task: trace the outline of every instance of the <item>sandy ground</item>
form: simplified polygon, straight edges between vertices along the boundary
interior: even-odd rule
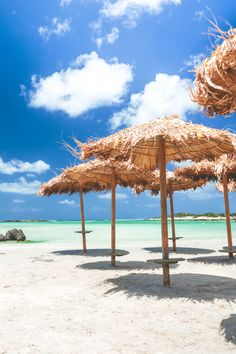
[[[116,269],[111,269],[108,256],[102,256],[104,251],[93,252],[87,257],[82,256],[69,244],[39,244],[17,245],[1,244],[0,291],[0,353],[18,354],[39,353],[46,354],[105,353],[133,353],[137,354],[152,353],[221,353],[236,352],[236,264],[228,264],[228,261],[222,261],[222,254],[216,253],[204,254],[202,250],[196,250],[197,247],[217,250],[222,247],[222,241],[186,242],[180,244],[195,249],[181,248],[177,256],[188,258],[203,257],[195,262],[185,261],[171,268],[171,288],[162,288],[162,269],[158,266],[147,264],[146,260],[152,258],[160,258],[160,254],[154,253],[139,247],[126,247],[130,254],[120,257]]]

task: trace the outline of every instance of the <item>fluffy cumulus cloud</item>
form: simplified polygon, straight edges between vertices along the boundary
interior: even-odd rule
[[[111,200],[111,192],[109,192],[102,194],[98,195],[98,198],[101,199],[107,200]],[[128,196],[124,193],[116,193],[116,199],[119,200],[124,200],[128,198]]]
[[[49,170],[50,166],[46,163],[44,161],[40,160],[37,161],[32,163],[19,160],[14,160],[14,159],[7,162],[4,162],[1,157],[0,160],[0,174],[3,174],[12,175],[16,173],[28,173],[32,172],[35,174],[41,174]]]
[[[36,194],[39,190],[41,183],[40,181],[36,180],[31,181],[27,181],[24,177],[20,177],[17,181],[13,182],[0,182],[0,192],[8,193],[12,193],[24,195],[31,195]]]
[[[66,19],[62,21],[56,17],[55,17],[51,19],[51,23],[50,26],[44,25],[46,26],[41,26],[38,28],[38,32],[41,37],[45,40],[49,40],[51,36],[54,36],[61,37],[67,33],[70,32],[71,28],[71,19]]]
[[[43,108],[49,111],[63,111],[71,117],[76,117],[92,109],[120,103],[122,98],[127,92],[128,83],[132,80],[132,66],[121,63],[115,58],[108,62],[98,56],[96,52],[90,52],[92,53],[79,56],[71,66],[64,71],[56,72],[49,76],[44,78],[38,78],[34,76],[32,79],[32,91],[29,93],[30,99],[29,105],[36,108]]]
[[[177,75],[170,75],[162,73],[156,74],[155,81],[152,81],[145,85],[144,90],[136,94],[132,94],[129,102],[128,107],[114,114],[110,120],[111,126],[113,129],[123,125],[131,126],[131,125],[145,122],[158,117],[163,117],[164,115],[179,114],[184,120],[188,112],[189,112],[197,108],[196,104],[191,101],[189,95],[189,89],[193,83],[189,79],[183,78]]]
[[[131,26],[135,26],[138,19],[143,13],[156,14],[154,15],[161,13],[165,5],[180,5],[182,0],[114,0],[100,0],[103,4],[101,11],[102,15],[106,17],[113,18],[124,18],[126,23]]]
[[[119,29],[117,27],[113,27],[109,33],[104,36],[103,36],[96,38],[96,43],[98,48],[101,48],[102,45],[106,43],[109,44],[113,44],[119,37]]]
[[[59,4],[62,8],[63,7],[67,5],[71,4],[72,0],[60,0]]]
[[[76,204],[74,200],[70,200],[66,199],[65,200],[59,201],[59,204],[70,206],[75,206],[75,204]]]

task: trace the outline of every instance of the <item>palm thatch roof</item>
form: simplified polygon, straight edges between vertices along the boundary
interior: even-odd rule
[[[230,179],[235,178],[236,178],[236,152],[232,154],[223,154],[220,158],[216,160],[215,165],[215,171],[218,177],[221,177],[225,172]]]
[[[193,90],[190,93],[192,100],[202,106],[208,116],[213,116],[217,114],[226,115],[235,112],[236,108],[236,29],[231,29],[227,32],[223,32],[218,28],[223,40],[222,44],[216,47],[216,49],[212,52],[210,57],[204,60],[196,70],[196,76]]]
[[[232,179],[228,181],[227,186],[228,192],[235,192],[236,190],[236,180],[234,179]],[[223,193],[224,191],[224,187],[222,182],[218,181],[216,185],[216,188],[218,191]]]
[[[64,175],[64,170],[61,174],[51,179],[47,182],[43,183],[40,188],[40,190],[38,194],[40,196],[49,196],[55,194],[67,194],[72,195],[70,194],[78,193],[81,191],[84,193],[95,191],[97,191],[95,192],[107,190],[110,188],[108,186],[104,185],[103,186],[97,183],[98,184],[92,184],[92,183],[85,185],[82,186],[78,181],[74,181],[67,177],[66,172]]]
[[[105,138],[85,144],[76,141],[81,150],[80,158],[85,159],[92,157],[124,159],[125,160],[130,159],[132,163],[141,168],[147,170],[154,170],[157,166],[159,158],[159,143],[160,139],[165,139],[166,162],[172,161],[180,161],[190,159],[194,161],[199,161],[204,158],[211,159],[224,153],[233,152],[233,147],[229,133],[220,130],[208,128],[204,126],[182,121],[177,115],[162,118],[158,118],[147,123],[127,128]]]
[[[193,179],[180,176],[178,176],[173,172],[167,171],[166,178],[167,176],[167,190],[168,194],[171,190],[172,192],[179,191],[184,191],[192,189],[194,190],[199,187],[203,187],[207,182],[206,180],[202,180],[200,179],[196,181],[193,181]],[[145,185],[140,184],[133,187],[133,191],[137,194],[139,194],[147,190],[149,190],[150,191],[152,195],[156,195],[159,193],[160,189],[160,172],[155,170],[152,174],[153,180],[154,181],[150,183]]]
[[[195,163],[191,165],[186,167],[178,168],[175,170],[175,174],[180,177],[191,178],[195,180],[204,179],[210,181],[222,180],[222,176],[227,173],[228,181],[236,179],[236,149],[234,153],[226,154],[221,155],[220,157],[212,161],[206,160],[202,160],[201,162]],[[236,144],[235,140],[235,136],[232,136],[232,141],[234,145]]]
[[[189,178],[195,181],[203,180],[208,181],[216,181],[218,178],[215,169],[215,161],[203,160],[202,161],[189,165],[191,166],[182,167],[175,169],[175,175],[181,177]]]
[[[92,191],[103,191],[111,189],[111,185],[112,171],[115,170],[116,180],[116,184],[123,187],[133,187],[135,184],[140,183],[144,185],[150,182],[151,178],[149,174],[132,165],[126,161],[102,160],[97,159],[64,170],[61,174],[53,178],[42,185],[38,195],[47,196],[54,194],[61,194],[65,193],[70,194],[77,193],[81,191],[85,193]]]

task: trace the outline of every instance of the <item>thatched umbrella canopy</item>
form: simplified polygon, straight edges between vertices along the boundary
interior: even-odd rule
[[[115,247],[116,241],[115,236],[115,211],[116,207],[115,202],[115,197],[116,193],[115,189],[116,185],[124,187],[132,187],[138,183],[145,185],[151,182],[150,174],[146,173],[133,165],[126,161],[102,160],[97,159],[86,163],[84,163],[64,170],[59,176],[55,177],[42,185],[40,190],[39,195],[44,196],[49,196],[53,194],[59,194],[66,193],[71,194],[80,192],[81,218],[82,225],[83,247],[84,253],[86,253],[86,245],[84,213],[83,194],[84,193],[92,191],[100,191],[111,190],[112,194],[112,250],[111,254],[112,260],[111,262],[114,267],[115,261],[116,252]]]
[[[220,31],[223,41],[221,45],[217,46],[215,50],[211,53],[210,57],[204,60],[199,67],[196,68],[196,76],[193,90],[190,93],[192,100],[202,106],[208,116],[213,116],[217,114],[224,115],[233,113],[236,109],[236,29],[231,29],[226,32]]]
[[[83,250],[83,254],[87,254],[86,233],[89,233],[91,231],[86,231],[85,226],[84,208],[83,193],[94,191],[98,192],[99,191],[110,190],[109,186],[105,184],[93,183],[88,183],[82,184],[77,180],[71,179],[71,175],[75,167],[70,168],[66,169],[59,175],[51,179],[47,182],[42,185],[38,194],[41,196],[50,196],[54,194],[68,194],[70,195],[75,193],[79,193],[80,197],[80,204],[82,236]]]
[[[131,127],[123,130],[106,138],[101,139],[95,142],[90,142],[86,145],[78,142],[79,146],[82,151],[81,157],[86,159],[93,156],[106,158],[111,157],[118,159],[128,159],[137,166],[146,170],[153,170],[159,167],[161,178],[160,182],[162,229],[162,240],[163,258],[161,261],[163,265],[163,282],[164,286],[170,286],[169,265],[168,238],[167,215],[166,196],[167,198],[166,181],[166,163],[170,161],[179,161],[191,159],[197,162],[205,157],[211,159],[224,153],[233,152],[233,147],[230,136],[225,132],[182,121],[176,115],[171,117],[166,117],[162,119],[156,119],[148,123]]]
[[[198,162],[185,167],[176,168],[174,172],[176,176],[187,178],[191,178],[194,181],[202,180],[203,179],[207,181],[207,182],[212,181],[217,181],[218,178],[215,169],[215,161],[203,160],[200,162]]]
[[[234,182],[236,177],[236,153],[224,155],[214,161],[209,161],[205,160],[187,167],[179,168],[175,169],[175,174],[178,176],[188,177],[194,180],[204,179],[208,181],[218,181],[217,188],[220,191],[224,193],[225,210],[227,231],[228,244],[228,248],[229,258],[233,257],[233,246],[231,226],[230,217],[230,211],[229,204],[228,191],[232,191]]]
[[[166,177],[167,187],[167,194],[169,195],[170,205],[171,219],[172,233],[172,237],[168,240],[172,240],[173,246],[173,251],[176,252],[176,240],[182,237],[176,237],[175,228],[174,212],[173,193],[177,191],[184,191],[192,189],[194,190],[199,187],[201,187],[206,184],[206,180],[202,180],[194,181],[190,178],[180,177],[182,176],[176,176],[174,172],[167,171]],[[133,189],[136,194],[139,194],[144,191],[149,190],[153,196],[159,194],[160,188],[160,172],[155,170],[152,174],[154,181],[151,183],[144,185],[139,184],[134,186]]]
[[[83,144],[76,140],[78,145],[81,150],[80,158],[87,159],[91,157],[114,158],[127,160],[130,158],[132,163],[145,170],[155,170],[158,164],[160,152],[159,147],[160,140],[165,140],[165,150],[166,162],[173,161],[179,161],[187,160],[200,161],[204,158],[210,159],[228,152],[233,152],[233,148],[230,136],[230,134],[224,131],[210,128],[181,120],[177,115],[167,117],[161,119],[157,118],[147,123],[127,128],[105,138]]]
[[[230,181],[229,179],[227,186],[228,192],[235,192],[236,190],[236,179],[231,179]],[[219,182],[216,183],[216,188],[219,192],[223,193],[224,191],[224,187],[223,183],[219,181]]]
[[[74,170],[76,166],[64,170],[61,174],[51,179],[47,182],[42,184],[39,193],[40,196],[50,196],[54,194],[58,194],[59,195],[63,194],[67,194],[71,195],[75,193],[79,193],[81,190],[83,193],[92,192],[92,191],[97,192],[102,191],[110,189],[108,185],[104,183],[103,184],[95,183],[87,183],[83,185],[78,181],[71,179],[71,177],[67,175],[70,174]]]
[[[226,154],[222,155],[219,159],[216,160],[215,169],[215,171],[220,180],[225,173],[227,175],[229,180],[234,179],[236,178],[236,149],[235,152],[231,154]],[[235,141],[235,140],[233,140],[233,141],[236,146]]]
[[[194,182],[192,178],[188,178],[181,176],[177,176],[174,172],[168,171],[167,170],[166,175],[167,193],[179,191],[184,191],[192,189],[194,190],[199,187],[201,187],[206,184],[207,181],[203,179],[200,179]],[[144,185],[140,184],[133,187],[133,190],[138,194],[147,190],[149,190],[153,196],[159,194],[160,188],[160,174],[159,170],[155,170],[150,176],[152,177],[153,181],[150,183]]]

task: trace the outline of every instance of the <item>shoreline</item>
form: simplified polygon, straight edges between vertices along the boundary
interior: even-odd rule
[[[225,216],[209,216],[199,215],[195,214],[197,215],[187,216],[175,216],[175,221],[224,221],[226,220]],[[57,223],[64,222],[79,223],[82,221],[80,220],[30,220],[24,219],[22,220],[18,219],[14,219],[12,220],[0,220],[0,224],[3,223]],[[116,219],[116,222],[120,222],[151,221],[161,221],[161,217],[151,217],[149,218],[122,219]],[[110,222],[110,220],[108,219],[89,219],[85,221],[89,223],[96,222]],[[234,214],[230,216],[232,222],[236,220],[236,215],[235,216]],[[171,220],[171,217],[169,215],[168,220]]]

